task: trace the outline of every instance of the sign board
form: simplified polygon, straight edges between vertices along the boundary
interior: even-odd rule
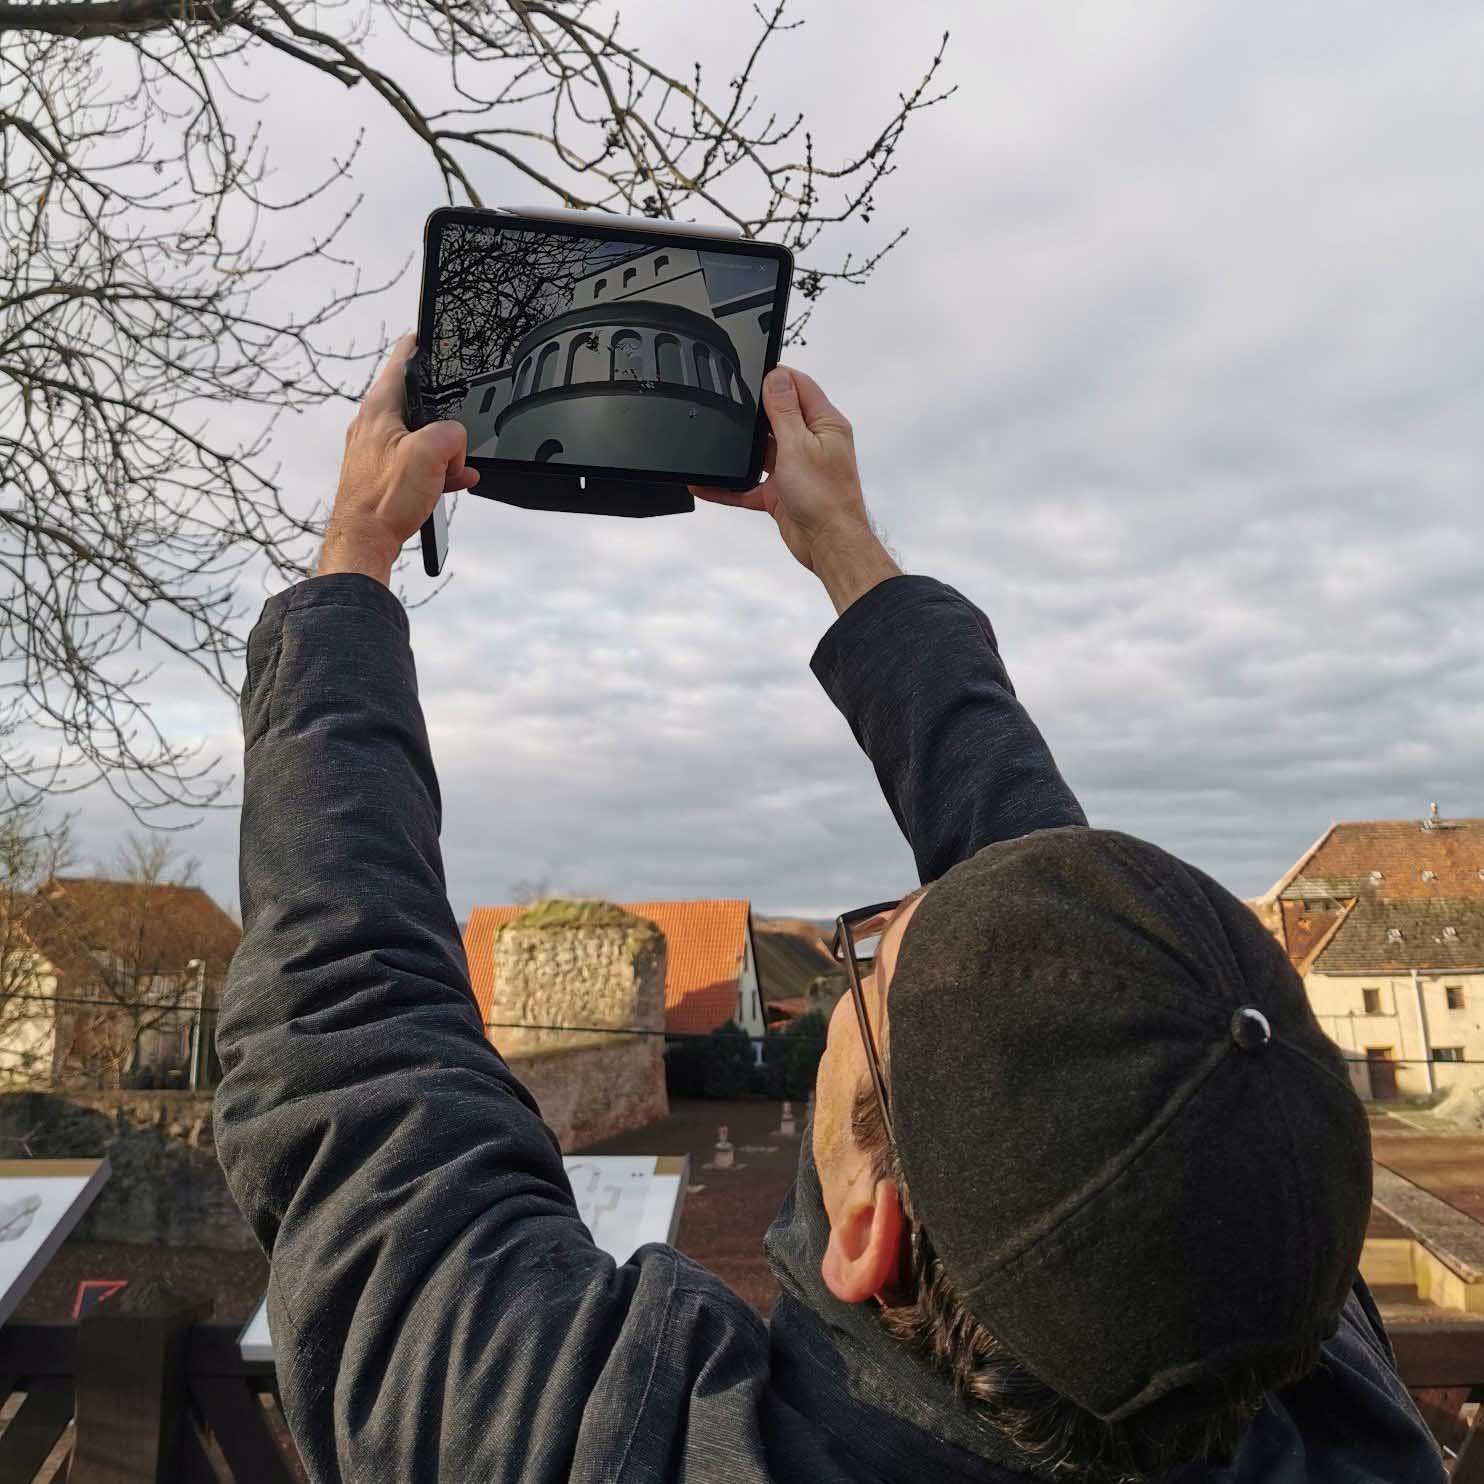
[[[563,1160],[580,1215],[596,1245],[620,1264],[626,1262],[636,1249],[648,1243],[674,1243],[688,1177],[689,1156],[570,1155]],[[244,1361],[273,1361],[273,1351],[264,1296],[239,1337],[239,1351]]]
[[[21,1159],[0,1161],[0,1324],[8,1319],[65,1238],[76,1225],[110,1175],[107,1159]]]

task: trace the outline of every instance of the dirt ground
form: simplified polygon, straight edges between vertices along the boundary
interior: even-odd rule
[[[31,1320],[70,1319],[79,1283],[85,1280],[125,1280],[137,1284],[149,1278],[164,1278],[185,1296],[212,1301],[211,1320],[245,1323],[266,1289],[268,1264],[259,1252],[236,1253],[210,1249],[170,1249],[115,1243],[75,1242],[65,1241],[17,1308],[16,1317]]]
[[[1477,1221],[1484,1222],[1484,1133],[1419,1131],[1390,1118],[1383,1123],[1372,1119],[1372,1147],[1375,1160]]]
[[[799,1138],[778,1135],[782,1104],[765,1101],[673,1100],[669,1118],[593,1146],[588,1152],[690,1156],[690,1185],[684,1202],[676,1246],[719,1276],[765,1315],[770,1313],[779,1291],[762,1255],[762,1238],[791,1184],[798,1159]],[[718,1126],[727,1125],[736,1163],[730,1171],[704,1169],[713,1158]],[[803,1108],[797,1108],[797,1125],[803,1127]]]

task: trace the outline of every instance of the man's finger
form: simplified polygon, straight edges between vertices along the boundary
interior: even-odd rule
[[[712,503],[753,510],[762,510],[766,508],[759,490],[737,492],[701,486],[688,486],[690,492],[695,498]]]
[[[796,370],[793,374],[801,414],[804,424],[812,431],[826,426],[849,430],[848,419],[834,406],[818,383],[810,375]]]
[[[464,468],[467,451],[467,431],[460,422],[444,420],[426,426],[406,436],[406,448],[414,458],[431,463],[442,464],[449,476]]]
[[[368,418],[391,415],[403,421],[405,405],[405,379],[406,365],[416,347],[416,335],[410,332],[401,337],[392,348],[386,361],[363,399],[362,410]]]
[[[791,443],[803,436],[806,430],[794,373],[788,367],[780,366],[769,372],[763,383],[763,403],[774,438],[781,443]]]

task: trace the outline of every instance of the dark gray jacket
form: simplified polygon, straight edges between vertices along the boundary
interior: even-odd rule
[[[1012,1481],[1030,1470],[966,1413],[946,1386],[879,1333],[870,1310],[835,1302],[818,1277],[826,1230],[807,1137],[796,1185],[766,1240],[784,1294],[770,1325],[695,1262],[664,1246],[647,1246],[620,1268],[594,1247],[578,1220],[554,1136],[482,1032],[439,859],[440,806],[401,605],[370,578],[342,575],[310,580],[270,600],[250,640],[243,713],[247,753],[240,867],[244,932],[221,1009],[217,1142],[233,1193],[273,1260],[269,1300],[283,1404],[313,1479],[328,1481],[736,1481]],[[1035,727],[1014,696],[985,616],[954,591],[923,577],[899,577],[867,593],[825,636],[813,668],[868,754],[926,880],[992,840],[1085,820]],[[1395,1373],[1379,1319],[1360,1283],[1319,1370],[1259,1414],[1233,1471],[1182,1470],[1179,1480],[1441,1481],[1440,1457]]]

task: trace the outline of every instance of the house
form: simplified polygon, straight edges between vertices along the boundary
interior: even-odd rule
[[[668,1033],[705,1034],[732,1019],[752,1036],[762,1037],[765,1026],[764,1002],[757,971],[757,956],[750,903],[744,899],[620,903],[623,910],[654,922],[666,939],[665,1025]],[[493,991],[494,943],[498,931],[527,908],[513,905],[473,908],[463,936],[472,984],[481,1015],[488,1026]],[[490,1027],[492,1040],[499,1042],[499,1027]]]
[[[1463,1083],[1484,1084],[1484,819],[1446,819],[1434,808],[1426,819],[1334,823],[1264,895],[1250,904],[1287,953],[1303,980],[1317,1020],[1351,1061],[1352,1077],[1364,1097],[1425,1096]]]
[[[57,876],[29,896],[11,898],[4,930],[7,952],[0,992],[0,1081],[114,1085],[185,1085],[191,1054],[198,993],[205,1000],[200,1045],[203,1083],[212,1053],[212,1020],[227,967],[241,937],[238,925],[198,886]]]

